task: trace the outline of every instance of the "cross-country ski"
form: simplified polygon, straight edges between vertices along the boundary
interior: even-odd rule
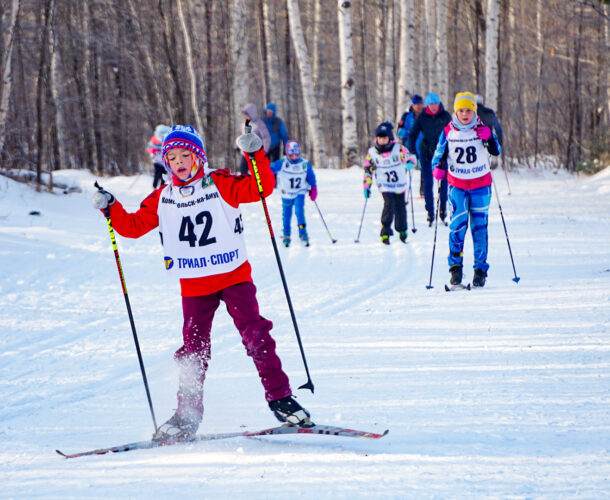
[[[285,424],[281,426],[266,429],[258,431],[247,431],[230,433],[208,434],[196,435],[190,439],[161,441],[150,440],[137,442],[105,448],[101,448],[88,451],[69,454],[56,450],[59,455],[65,458],[75,458],[94,455],[103,455],[109,453],[120,453],[135,450],[139,450],[176,445],[186,445],[204,441],[209,441],[241,437],[253,437],[264,436],[297,434],[304,435],[316,435],[337,436],[368,439],[379,439],[388,434],[388,430],[378,433],[325,425],[315,425],[311,427],[305,428]]]

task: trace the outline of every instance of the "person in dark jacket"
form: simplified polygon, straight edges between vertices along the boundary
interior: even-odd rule
[[[407,146],[409,132],[415,121],[421,114],[424,108],[424,100],[419,94],[413,94],[411,101],[411,105],[407,111],[403,114],[399,122],[397,134],[402,144]],[[419,155],[421,142],[424,136],[420,133],[416,142],[416,150],[418,157]],[[423,184],[423,177],[420,175],[420,183],[419,192],[421,197],[424,197]],[[417,169],[421,169],[421,168],[418,162]]]
[[[438,95],[432,92],[427,94],[424,103],[425,109],[412,126],[408,138],[408,150],[418,154],[424,186],[425,207],[428,214],[427,219],[430,227],[434,220],[434,204],[433,181],[431,163],[439,137],[444,128],[451,120],[451,116],[444,108]],[[444,179],[440,184],[440,199],[439,216],[444,223],[446,217],[447,183]],[[416,144],[420,132],[423,138],[418,151]]]
[[[276,115],[277,109],[275,103],[268,103],[265,109],[264,121],[270,136],[270,146],[267,155],[271,163],[278,160],[281,157],[282,147],[288,143],[288,136],[287,129],[282,119]]]
[[[477,114],[483,123],[494,132],[496,136],[501,147],[502,147],[503,143],[503,133],[502,128],[494,110],[488,107],[484,106],[483,101],[483,96],[476,94],[477,108]]]

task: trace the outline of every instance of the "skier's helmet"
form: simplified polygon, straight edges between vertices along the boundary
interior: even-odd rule
[[[301,152],[299,143],[297,141],[291,140],[286,143],[285,148],[286,155],[290,156],[291,155],[300,155]]]

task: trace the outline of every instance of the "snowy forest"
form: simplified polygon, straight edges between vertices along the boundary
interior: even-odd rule
[[[539,158],[551,158],[566,170],[592,172],[608,164],[609,84],[608,65],[609,25],[607,0],[232,0],[4,0],[0,3],[1,29],[0,132],[0,170],[25,169],[36,173],[35,179],[59,169],[85,168],[97,174],[134,174],[150,167],[145,146],[156,124],[190,123],[201,131],[212,166],[235,168],[238,157],[234,141],[242,124],[241,110],[248,101],[256,104],[261,114],[266,103],[275,102],[292,138],[302,141],[305,153],[320,167],[341,168],[360,163],[377,124],[385,119],[396,122],[414,95],[435,91],[451,112],[455,92],[468,91],[484,96],[485,104],[495,109],[504,129],[504,154],[510,164],[535,166]]]

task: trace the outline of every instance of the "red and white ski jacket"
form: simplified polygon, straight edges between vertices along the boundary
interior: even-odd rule
[[[128,213],[118,201],[109,207],[113,228],[122,236],[132,238],[138,238],[159,226],[158,209],[160,196],[165,186],[161,186],[146,197],[142,202],[139,209],[134,213]],[[231,175],[228,169],[213,171],[209,174],[224,201],[236,209],[241,203],[248,203],[260,200],[260,196],[254,175]],[[203,277],[180,279],[182,296],[199,296],[214,293],[235,284],[252,281],[250,262],[246,262],[230,272]],[[254,154],[259,173],[264,197],[269,196],[273,191],[275,184],[274,175],[270,168],[269,160],[262,149]],[[182,186],[195,182],[203,178],[204,172],[202,168],[194,178],[184,184],[173,175],[173,185]],[[246,155],[251,173],[252,167],[249,159]]]

